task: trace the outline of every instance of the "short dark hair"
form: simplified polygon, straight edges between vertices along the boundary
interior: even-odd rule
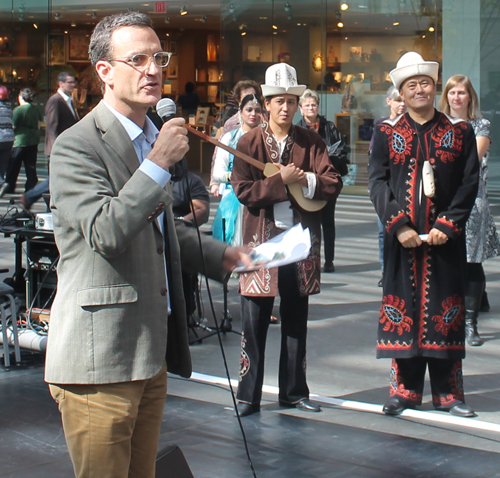
[[[75,75],[69,72],[60,72],[57,78],[58,83],[61,82],[66,82],[67,78],[70,77],[75,78]]]
[[[101,60],[108,60],[113,57],[113,53],[111,39],[113,32],[122,27],[134,26],[139,27],[146,27],[154,30],[152,20],[147,15],[137,12],[128,12],[126,13],[120,13],[103,18],[95,27],[90,40],[89,49],[89,57],[94,68],[97,62]],[[101,84],[101,88],[104,93],[104,85],[97,74]]]
[[[28,88],[24,88],[20,91],[19,95],[24,101],[31,104],[35,96],[35,92],[32,89]]]

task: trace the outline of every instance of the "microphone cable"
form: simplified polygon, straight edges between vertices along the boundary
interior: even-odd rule
[[[198,241],[203,270],[209,303],[215,325],[215,328],[221,352],[223,358],[223,362],[236,415],[242,436],[246,454],[254,478],[257,478],[257,476],[250,453],[247,439],[243,424],[240,417],[237,405],[236,398],[232,384],[226,356],[220,331],[219,322],[215,310],[212,296],[209,284],[207,267],[204,254],[201,238],[201,234],[196,216],[191,193],[191,189],[189,183],[187,170],[185,172],[183,180],[186,182],[186,192],[191,212],[193,216],[193,224],[197,231]]]

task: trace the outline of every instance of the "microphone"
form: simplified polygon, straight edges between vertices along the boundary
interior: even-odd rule
[[[168,98],[164,98],[159,100],[156,106],[156,111],[158,115],[161,119],[163,123],[165,123],[172,119],[176,117],[177,108],[175,103],[172,99]],[[187,164],[185,158],[182,158],[182,160],[174,165],[174,171],[172,175],[172,181],[180,181],[185,175],[186,179],[188,175],[188,169]]]

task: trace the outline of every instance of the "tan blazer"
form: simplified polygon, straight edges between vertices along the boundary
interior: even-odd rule
[[[186,376],[190,376],[191,368],[181,275],[181,261],[186,270],[193,272],[201,269],[195,229],[174,221],[171,208],[173,202],[171,185],[162,188],[138,168],[139,162],[131,141],[121,124],[102,102],[80,122],[60,135],[54,145],[51,158],[50,180],[55,239],[60,255],[57,293],[52,307],[46,359],[45,380],[50,383],[109,383],[150,378],[160,371],[166,356],[169,371]],[[205,255],[210,277],[221,280],[225,275],[220,267],[225,244],[205,237]],[[164,210],[166,217],[166,244],[154,219]],[[165,256],[169,273],[169,294],[165,293]],[[167,318],[168,296],[170,296],[172,314]]]

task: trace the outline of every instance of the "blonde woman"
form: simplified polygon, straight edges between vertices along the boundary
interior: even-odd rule
[[[463,75],[454,75],[447,81],[439,103],[439,109],[450,116],[467,120],[473,126],[476,138],[480,168],[479,188],[475,203],[466,225],[467,265],[467,284],[465,301],[466,315],[466,334],[468,345],[479,346],[484,343],[477,331],[477,320],[483,294],[485,290],[485,276],[482,263],[486,259],[500,255],[500,243],[493,217],[491,213],[487,195],[487,177],[490,140],[490,122],[480,114],[478,98],[469,78]]]

